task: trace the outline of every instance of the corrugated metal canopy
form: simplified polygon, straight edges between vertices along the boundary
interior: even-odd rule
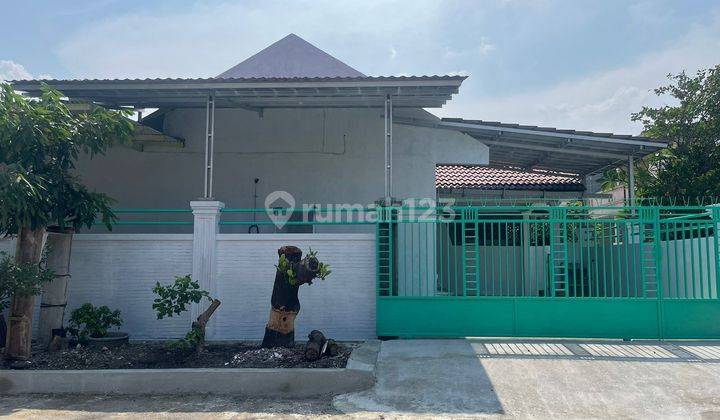
[[[395,120],[402,123],[462,131],[490,147],[490,165],[528,170],[536,169],[581,175],[588,175],[598,173],[607,168],[626,165],[630,156],[641,157],[658,151],[666,147],[667,143],[646,137],[561,129],[475,120],[468,120],[453,118],[445,118],[434,122],[415,120]]]
[[[173,108],[205,106],[206,99],[209,94],[215,94],[216,107],[288,108],[293,107],[383,107],[386,95],[391,95],[394,107],[430,108],[443,106],[458,90],[465,77],[459,76],[415,76],[407,77],[253,78],[161,79],[64,80],[24,80],[11,82],[16,90],[23,91],[32,96],[39,95],[43,83],[58,90],[71,99],[89,101],[111,107],[128,106],[143,108]]]

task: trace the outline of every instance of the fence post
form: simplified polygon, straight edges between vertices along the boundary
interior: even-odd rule
[[[711,206],[711,216],[713,223],[713,237],[714,255],[715,277],[715,298],[720,300],[720,243],[719,239],[720,231],[720,205],[716,204]],[[713,298],[711,294],[709,298]]]
[[[652,277],[655,284],[655,291],[657,304],[658,334],[660,339],[664,338],[663,302],[662,304],[664,290],[662,282],[662,262],[661,237],[660,220],[661,216],[659,207],[652,207],[650,208],[640,208],[641,225],[646,224],[651,225],[651,235],[646,229],[642,239],[641,246],[649,239],[651,242],[651,259],[652,265],[648,266],[644,266],[645,270],[651,269],[652,273],[645,272],[643,276],[644,297],[648,297],[648,278]],[[643,251],[640,252],[647,257],[647,253]]]
[[[216,281],[215,276],[217,235],[219,231],[220,210],[226,205],[219,201],[199,200],[189,202],[193,212],[193,238],[192,261],[192,279],[199,283],[200,288],[209,292],[211,296],[216,297]],[[200,304],[192,304],[191,309],[191,320],[195,320],[208,304],[204,299]],[[212,336],[212,328],[209,335]]]

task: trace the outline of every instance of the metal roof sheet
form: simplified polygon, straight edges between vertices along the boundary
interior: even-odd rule
[[[629,157],[638,158],[661,150],[667,146],[667,142],[640,136],[622,135],[536,126],[454,118],[444,118],[433,121],[410,118],[395,118],[395,122],[405,124],[453,130],[468,134],[490,148],[490,157],[489,162],[491,166],[506,166],[528,170],[540,170],[587,175],[598,173],[606,168],[627,165]]]
[[[171,108],[204,106],[208,94],[215,95],[217,107],[251,107],[258,108],[281,107],[383,107],[385,95],[392,95],[394,107],[439,107],[446,103],[458,90],[465,77],[459,76],[381,76],[375,77],[359,76],[355,77],[297,77],[283,78],[273,77],[249,78],[152,79],[30,80],[15,81],[11,82],[16,90],[24,91],[31,95],[40,94],[43,83],[53,87],[72,99],[86,100],[109,106],[125,106]]]

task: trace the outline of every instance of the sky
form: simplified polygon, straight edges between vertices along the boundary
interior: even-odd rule
[[[720,0],[591,1],[587,0],[475,0],[352,1],[334,0],[291,1],[106,0],[10,1],[0,6],[5,17],[0,28],[0,79],[63,78],[212,77],[290,33],[294,33],[367,75],[406,75],[459,74],[468,76],[459,93],[444,108],[431,110],[435,115],[638,135],[642,128],[629,117],[644,106],[659,106],[668,100],[654,96],[652,89],[666,83],[667,73],[690,72],[720,64]]]

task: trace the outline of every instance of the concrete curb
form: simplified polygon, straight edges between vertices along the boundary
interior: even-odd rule
[[[310,369],[304,368],[282,369],[246,369],[242,368],[198,369],[128,369],[106,370],[0,370],[0,394],[17,394],[40,393],[69,394],[168,395],[207,393],[214,394],[228,394],[251,397],[272,397],[299,398],[326,395],[335,395],[367,389],[375,383],[374,369],[380,344],[373,341],[362,344],[353,351],[345,369]]]

